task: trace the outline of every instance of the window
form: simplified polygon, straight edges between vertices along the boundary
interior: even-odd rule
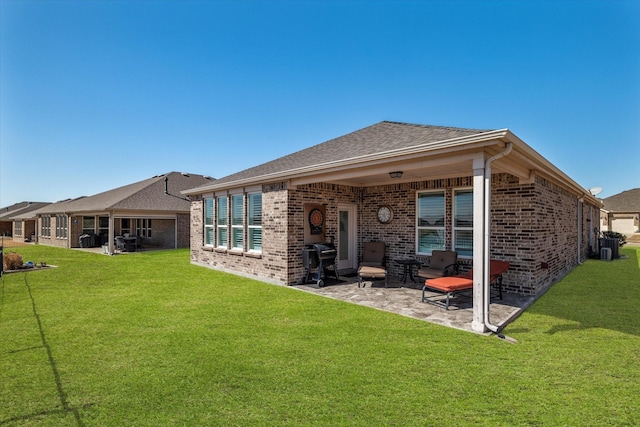
[[[16,236],[22,236],[22,222],[21,220],[17,220],[14,222],[15,226],[14,227]]]
[[[204,244],[208,246],[212,246],[214,242],[214,223],[213,202],[213,198],[205,198],[204,201]]]
[[[120,220],[121,222],[120,234],[123,235],[127,234],[128,236],[131,232],[131,220],[128,218],[123,218]]]
[[[109,217],[99,217],[98,220],[98,226],[99,226],[98,230],[98,234],[104,236],[108,236],[109,232]]]
[[[247,249],[250,251],[262,251],[262,193],[252,193],[247,195],[247,222],[248,230],[247,237],[248,235]]]
[[[231,196],[231,245],[232,249],[243,249],[244,221],[243,196],[244,195],[240,194]]]
[[[56,237],[59,238],[67,238],[68,228],[68,217],[65,215],[57,215],[56,218]]]
[[[457,252],[459,256],[473,256],[473,191],[470,189],[454,190],[453,211],[453,249]]]
[[[417,195],[417,216],[417,224],[416,231],[417,253],[422,254],[431,254],[433,250],[445,250],[445,194],[443,190],[436,192],[419,192]]]
[[[87,234],[96,232],[95,231],[95,217],[89,216],[84,216],[83,219],[83,227],[82,234]]]
[[[218,197],[216,201],[216,208],[217,230],[217,246],[223,248],[227,248],[228,244],[227,242],[228,232],[228,201],[227,197]]]
[[[148,239],[152,237],[152,220],[147,218],[140,218],[136,220],[136,235]]]
[[[50,237],[51,233],[51,216],[43,216],[41,219],[41,236],[46,237]]]

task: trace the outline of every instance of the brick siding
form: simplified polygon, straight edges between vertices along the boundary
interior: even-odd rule
[[[263,251],[260,257],[203,247],[203,202],[200,198],[191,203],[191,261],[196,264],[253,277],[270,282],[289,285],[300,283],[306,272],[301,260],[304,246],[305,204],[320,204],[326,207],[326,237],[337,236],[337,204],[353,204],[358,206],[358,253],[361,253],[362,243],[369,241],[384,241],[387,245],[387,264],[390,274],[398,276],[402,274],[402,266],[392,261],[398,258],[415,257],[416,192],[426,190],[444,189],[447,222],[445,238],[447,248],[451,248],[452,233],[451,228],[453,189],[473,187],[472,176],[360,188],[324,183],[309,184],[288,189],[284,183],[263,186]],[[576,196],[540,177],[532,183],[520,184],[517,178],[507,174],[497,174],[492,178],[492,192],[491,257],[511,262],[511,267],[503,279],[508,291],[523,294],[536,294],[568,273],[578,263],[578,200]],[[598,207],[583,206],[581,219],[582,231],[580,253],[580,260],[587,258],[589,247],[590,214],[597,218]],[[377,208],[382,204],[392,206],[394,218],[390,224],[380,224],[376,217]],[[462,259],[463,270],[470,267],[471,259]],[[428,261],[428,257],[417,256],[419,260]]]

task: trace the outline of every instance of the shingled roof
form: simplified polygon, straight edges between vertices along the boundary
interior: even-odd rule
[[[133,210],[179,212],[190,212],[190,201],[181,195],[181,191],[190,188],[201,186],[212,182],[212,178],[200,175],[175,172],[170,172],[131,184],[120,187],[91,196],[57,202],[38,210],[36,214],[41,214],[65,212],[81,212],[119,210]],[[165,192],[165,178],[167,187]]]
[[[603,199],[604,209],[611,212],[630,213],[636,213],[640,212],[640,188],[637,188],[625,191],[607,198]]]
[[[483,130],[412,124],[387,121],[383,121],[370,126],[268,162],[216,180],[215,185],[308,167],[388,152],[404,148],[488,132],[491,130]]]
[[[7,207],[0,208],[0,220],[12,220],[14,217],[27,214],[31,212],[39,209],[51,203],[47,202],[35,202],[23,201]]]

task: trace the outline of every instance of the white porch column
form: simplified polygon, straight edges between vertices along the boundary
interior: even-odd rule
[[[484,195],[485,189],[484,181],[485,167],[485,162],[484,155],[480,155],[473,160],[473,212],[474,216],[473,223],[473,314],[472,329],[477,332],[485,332],[487,329],[484,323],[485,314],[484,293],[483,283],[484,279],[484,252],[485,248],[484,241],[485,235],[484,231],[485,199]]]
[[[115,237],[115,229],[114,224],[115,224],[113,212],[110,212],[109,217],[108,241],[108,251],[109,255],[113,255],[115,252],[115,243],[114,245]]]

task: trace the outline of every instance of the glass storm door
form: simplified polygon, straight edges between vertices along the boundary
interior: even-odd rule
[[[356,205],[338,205],[338,227],[339,225],[337,240],[337,268],[340,270],[351,269],[355,269],[357,265],[357,251]]]

